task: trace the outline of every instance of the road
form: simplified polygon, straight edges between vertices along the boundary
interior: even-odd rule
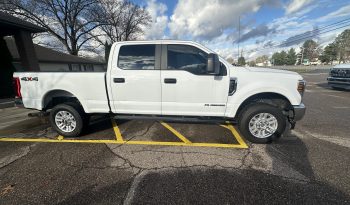
[[[207,204],[341,204],[350,203],[350,135],[350,92],[329,89],[325,81],[327,74],[321,73],[303,73],[304,78],[309,82],[304,99],[308,109],[305,117],[291,133],[287,133],[279,140],[269,145],[259,145],[248,143],[248,149],[240,148],[177,146],[142,145],[107,143],[73,143],[17,142],[0,142],[0,204],[192,204],[196,203]],[[57,135],[49,126],[46,119],[25,118],[26,114],[21,110],[10,108],[0,110],[0,135],[13,138],[25,138],[56,139]],[[173,133],[157,122],[147,121],[117,121],[119,129],[125,140],[144,140],[173,142],[179,140]],[[172,123],[167,123],[173,128],[182,133],[184,137],[193,142],[236,144],[239,139],[231,135],[228,129],[217,125]],[[94,118],[89,130],[79,140],[115,140],[115,131],[108,116]]]

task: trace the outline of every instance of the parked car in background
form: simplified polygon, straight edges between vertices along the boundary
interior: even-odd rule
[[[327,79],[329,85],[333,88],[339,88],[346,89],[350,89],[350,64],[340,64],[330,69],[329,76]]]
[[[321,62],[319,61],[312,61],[311,60],[310,65],[316,66],[321,64]]]

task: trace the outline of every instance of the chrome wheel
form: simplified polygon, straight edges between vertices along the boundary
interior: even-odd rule
[[[76,120],[72,114],[70,112],[66,111],[60,111],[56,113],[55,117],[55,121],[56,125],[61,131],[66,132],[71,132],[75,130],[76,126],[77,125]]]
[[[258,138],[266,138],[272,136],[276,131],[278,127],[278,122],[276,118],[276,117],[269,113],[260,113],[253,116],[249,122],[249,130],[252,135]]]

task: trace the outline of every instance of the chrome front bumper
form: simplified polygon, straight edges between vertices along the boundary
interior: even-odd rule
[[[295,105],[293,106],[294,112],[294,116],[293,120],[295,121],[299,121],[300,120],[304,117],[306,110],[306,108],[304,104],[302,103],[299,105]]]
[[[346,89],[350,89],[350,78],[340,78],[332,77],[328,77],[327,80],[329,85],[333,87],[343,88]]]

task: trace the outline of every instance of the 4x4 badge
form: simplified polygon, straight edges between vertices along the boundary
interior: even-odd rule
[[[38,77],[22,77],[21,80],[24,81],[38,81]]]

